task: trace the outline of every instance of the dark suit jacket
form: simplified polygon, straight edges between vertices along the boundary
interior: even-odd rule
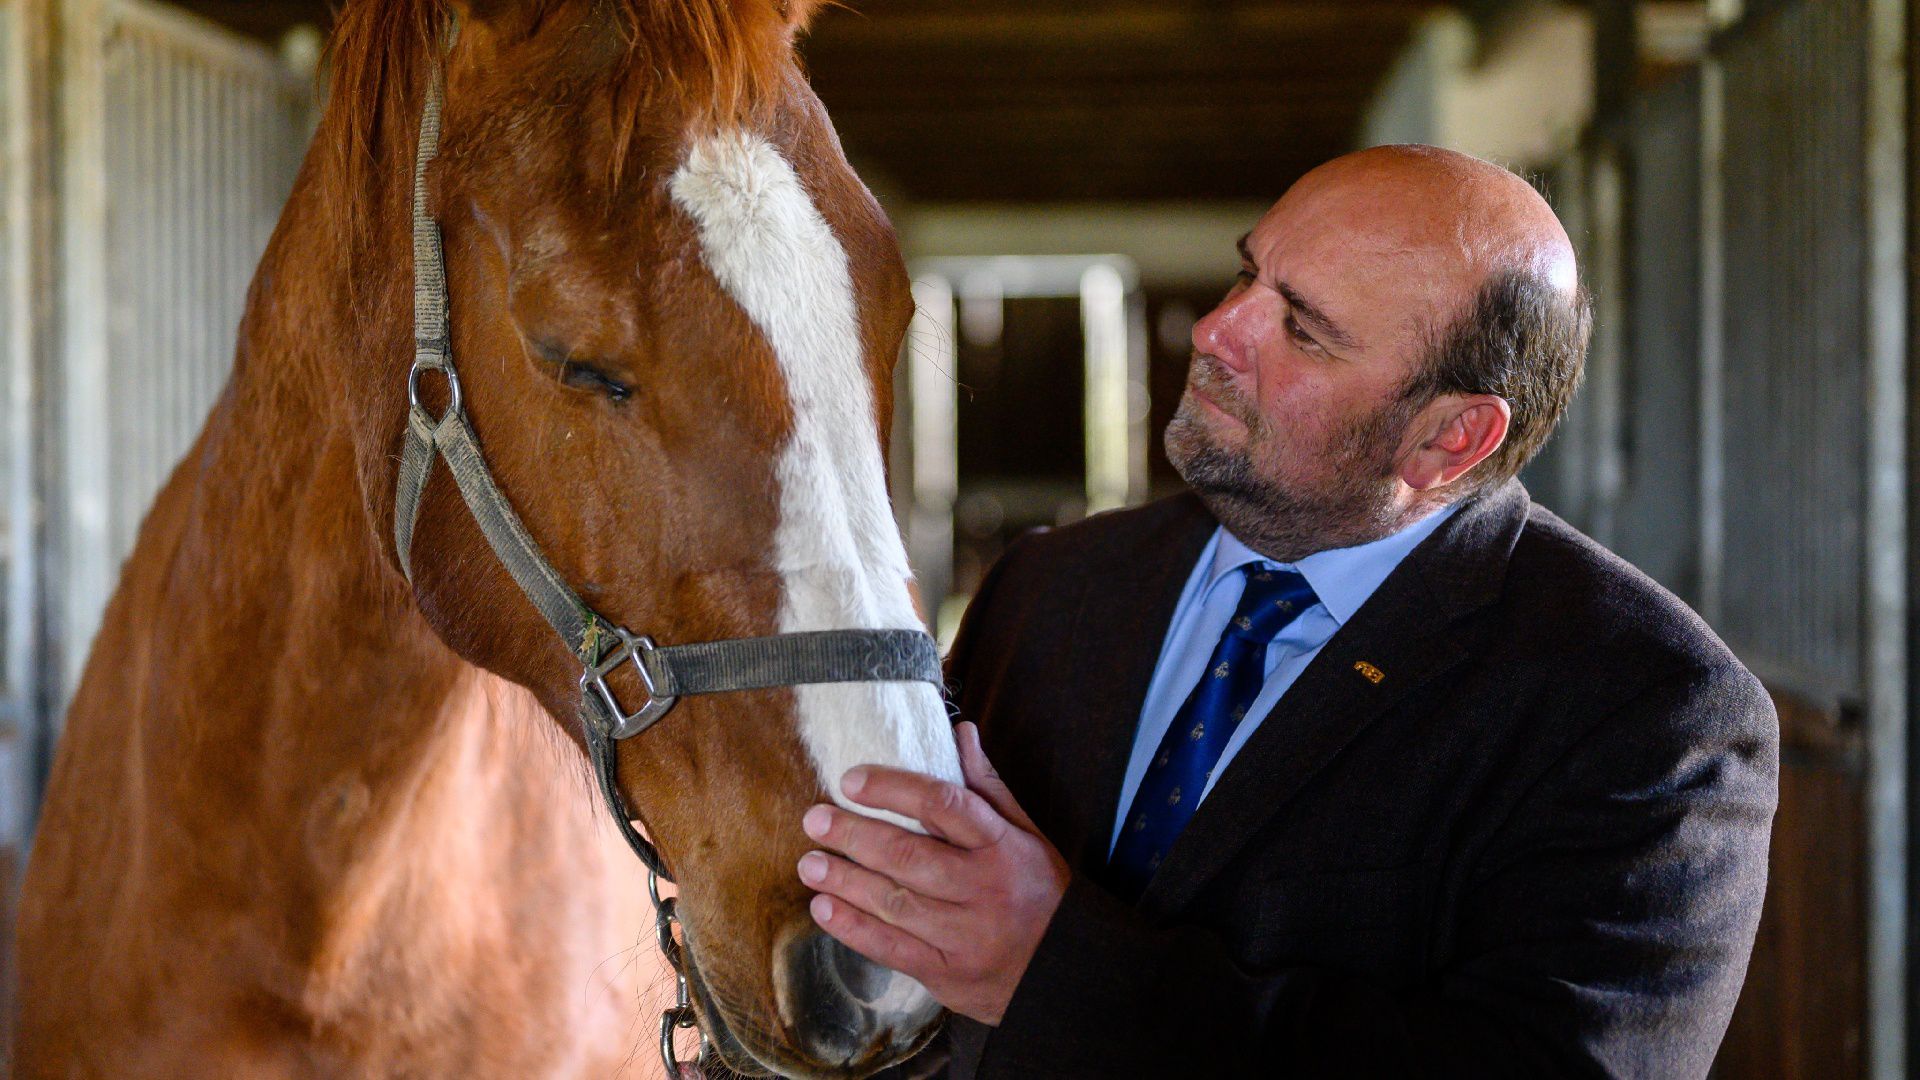
[[[1702,1076],[1710,1065],[1741,986],[1761,907],[1777,781],[1777,723],[1768,695],[1706,626],[1672,595],[1538,506],[1513,482],[1475,499],[1412,553],[1316,658],[1222,775],[1136,906],[1102,888],[1106,849],[1141,704],[1180,591],[1216,523],[1190,495],[1028,537],[1012,546],[975,598],[949,661],[961,715],[981,724],[986,750],[1026,810],[1072,864],[1076,876],[997,1030],[957,1019],[950,1030],[953,1077],[1247,1076]]]

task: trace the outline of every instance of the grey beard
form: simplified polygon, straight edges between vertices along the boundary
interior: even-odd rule
[[[1166,430],[1165,445],[1171,463],[1219,522],[1252,549],[1279,562],[1293,562],[1320,551],[1355,546],[1392,534],[1400,521],[1392,500],[1393,453],[1406,422],[1399,409],[1389,408],[1336,439],[1328,451],[1334,459],[1333,480],[1319,490],[1304,490],[1260,473],[1249,451],[1231,451],[1212,440],[1186,398]],[[1248,425],[1250,432],[1262,433],[1265,426]]]

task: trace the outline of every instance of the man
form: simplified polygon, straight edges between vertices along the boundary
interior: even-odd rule
[[[1432,148],[1395,146],[1338,159],[1298,183],[1243,240],[1239,281],[1194,331],[1195,360],[1166,447],[1194,494],[1031,537],[1011,547],[978,594],[949,662],[964,722],[958,730],[970,791],[877,767],[848,773],[847,797],[924,820],[930,836],[821,806],[803,824],[822,847],[799,865],[821,926],[856,950],[918,978],[953,1010],[953,1076],[1703,1076],[1740,990],[1760,910],[1777,770],[1777,726],[1765,692],[1691,611],[1644,577],[1531,502],[1513,477],[1549,434],[1577,383],[1591,324],[1568,238],[1544,201],[1518,177],[1484,162]]]

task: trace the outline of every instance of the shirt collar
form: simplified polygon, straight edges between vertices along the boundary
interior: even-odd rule
[[[1340,625],[1350,620],[1407,555],[1459,509],[1458,501],[1391,535],[1359,546],[1317,552],[1294,563],[1280,563],[1253,551],[1223,526],[1217,527],[1214,554],[1206,589],[1209,593],[1224,577],[1245,566],[1254,564],[1302,573],[1327,611]]]

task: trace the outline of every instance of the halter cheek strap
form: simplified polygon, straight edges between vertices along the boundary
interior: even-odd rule
[[[464,500],[496,556],[582,666],[580,712],[589,757],[603,797],[623,837],[652,872],[672,880],[656,848],[636,831],[617,784],[614,743],[642,733],[667,714],[679,697],[824,683],[892,681],[942,683],[937,643],[923,631],[896,629],[829,630],[663,647],[608,620],[589,607],[552,566],[492,477],[464,408],[464,398],[452,355],[442,239],[439,225],[428,213],[426,174],[439,146],[444,74],[431,75],[413,178],[414,305],[416,352],[408,380],[409,406],[395,502],[394,541],[401,565],[411,583],[413,540],[423,494],[436,458],[444,459]],[[608,682],[609,675],[630,663],[649,697],[636,710],[625,709]],[[421,404],[420,381],[435,372],[448,382],[451,401],[437,419]]]

